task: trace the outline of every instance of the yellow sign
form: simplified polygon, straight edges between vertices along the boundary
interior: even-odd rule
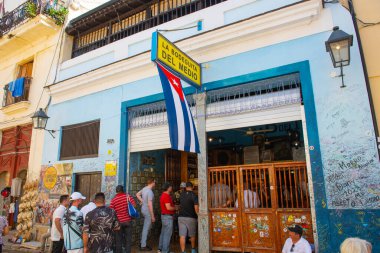
[[[156,31],[153,36],[154,41],[152,51],[152,60],[157,60],[165,65],[175,72],[192,85],[198,88],[202,87],[201,86],[201,66],[167,39],[162,35]]]
[[[116,176],[117,170],[117,165],[116,161],[106,161],[105,168],[105,176]]]
[[[56,168],[52,166],[51,166],[46,169],[43,179],[43,183],[45,188],[50,190],[53,189],[57,182],[57,176],[58,176]]]

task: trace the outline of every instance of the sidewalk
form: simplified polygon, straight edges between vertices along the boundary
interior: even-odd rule
[[[8,241],[11,239],[17,231],[15,230],[11,230],[8,235],[3,237],[3,244],[4,242],[3,249],[3,253],[12,253],[21,252],[34,253],[38,253],[41,251],[39,250],[35,250],[22,247],[22,245],[18,244],[14,244]]]
[[[18,253],[22,252],[31,253],[38,253],[41,251],[39,250],[35,250],[23,247],[22,245],[18,244],[14,244],[8,241],[8,239],[12,238],[13,236],[16,232],[15,230],[12,230],[8,235],[3,237],[3,243],[4,241],[3,249],[3,253]],[[180,252],[179,246],[179,242],[172,242],[171,252]],[[149,252],[153,253],[157,252],[157,243],[147,243],[153,247],[153,250]],[[138,246],[134,245],[133,247],[132,245],[132,253],[141,253],[143,252],[138,249]],[[187,252],[191,252],[191,248],[190,245],[187,245]],[[44,252],[48,253],[47,251]]]

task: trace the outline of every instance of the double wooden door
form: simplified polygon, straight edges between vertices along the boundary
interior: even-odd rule
[[[79,192],[84,196],[87,198],[82,202],[82,206],[86,205],[89,201],[93,199],[94,195],[99,192],[101,192],[102,174],[103,173],[88,173],[84,174],[76,174],[75,183],[75,191]]]
[[[293,224],[298,224],[304,228],[304,236],[310,243],[314,243],[310,206],[310,201],[308,189],[308,180],[305,162],[295,162],[291,163],[281,163],[215,167],[209,168],[208,187],[210,223],[211,249],[215,251],[269,253],[280,252],[283,244],[288,236],[287,227]]]

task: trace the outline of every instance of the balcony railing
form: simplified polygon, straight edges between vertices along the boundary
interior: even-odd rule
[[[228,0],[154,0],[140,6],[131,11],[121,14],[115,12],[116,17],[107,22],[101,24],[82,33],[78,32],[79,31],[73,32],[74,38],[74,42],[72,54],[73,58],[116,41],[156,26],[195,12],[208,7],[218,4]],[[92,27],[89,23],[88,27]]]
[[[51,5],[50,1],[44,0],[31,0],[22,4],[13,10],[4,14],[0,21],[0,39],[4,35],[8,33],[15,28],[30,19],[40,14],[45,14],[49,16],[54,19],[58,23],[57,19],[62,18],[58,16],[61,15],[62,9],[64,16],[68,9],[60,5],[52,3]],[[52,12],[51,9],[58,11],[59,12]]]
[[[11,91],[9,91],[9,84],[5,85],[4,88],[4,93],[2,106],[4,107],[20,102],[24,101],[28,101],[30,89],[32,78],[30,77],[25,77],[24,80],[24,87],[22,96],[18,97],[13,97]]]

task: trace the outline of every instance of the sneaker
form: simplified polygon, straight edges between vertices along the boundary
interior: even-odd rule
[[[191,252],[192,253],[197,253],[197,250],[196,249],[192,249]]]

